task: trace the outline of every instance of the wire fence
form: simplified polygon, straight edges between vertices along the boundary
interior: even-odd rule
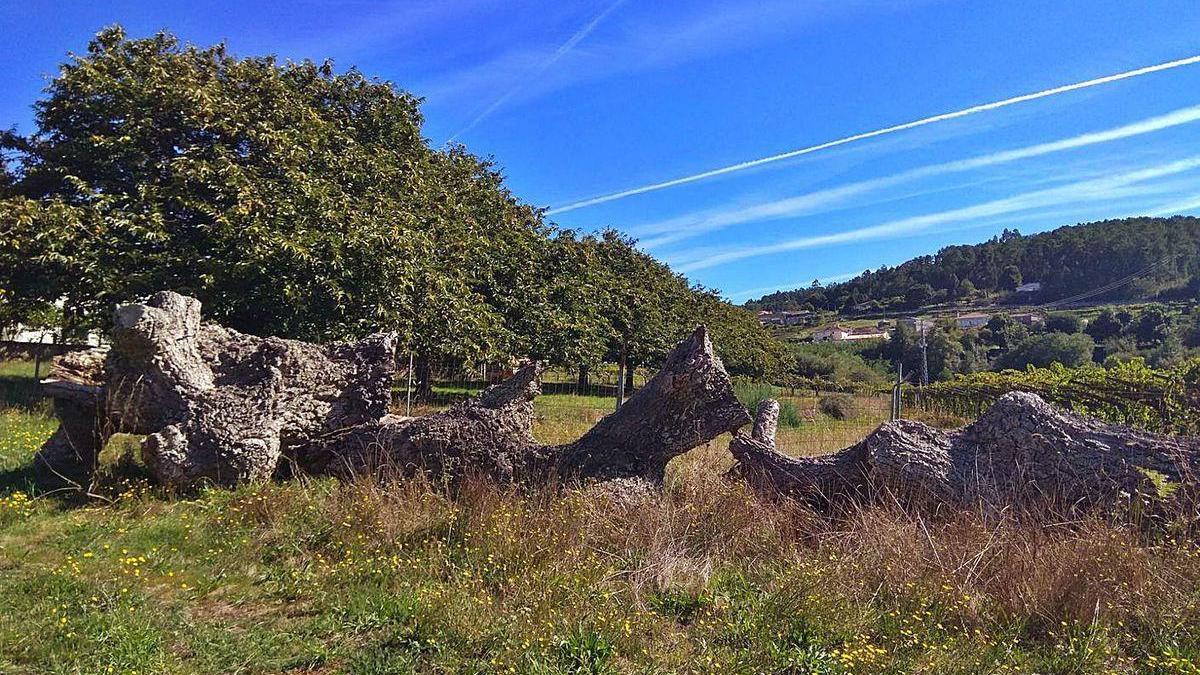
[[[957,427],[973,420],[1007,389],[954,388],[944,385],[927,388],[905,385],[893,390],[847,392],[831,391],[815,384],[807,387],[782,387],[763,382],[736,380],[735,392],[751,411],[763,397],[779,399],[782,408],[776,446],[789,456],[823,455],[856,444],[890,418],[916,419],[942,428]],[[574,441],[616,408],[621,372],[615,363],[586,368],[553,368],[542,374],[542,395],[535,400],[535,435],[545,444]],[[444,360],[422,363],[416,356],[401,355],[392,390],[392,413],[416,416],[433,413],[475,395],[514,374],[517,362],[483,362],[467,363]],[[1159,411],[1155,418],[1168,421],[1168,412],[1191,419],[1186,403],[1167,409],[1157,388],[1145,385],[1141,388],[1124,387],[1119,392],[1090,387],[1062,387],[1037,392],[1051,401],[1114,422],[1158,429],[1140,417]],[[44,407],[37,377],[46,375],[45,363],[39,368],[29,354],[11,354],[9,359],[0,358],[0,407],[37,408]],[[654,371],[635,367],[625,380],[625,396],[631,396],[644,387]]]
[[[396,407],[406,414],[420,414],[424,411],[443,408],[475,395],[491,385],[499,383],[511,376],[517,367],[517,362],[486,362],[464,363],[459,361],[445,360],[423,363],[413,355],[407,354],[399,356],[392,398]],[[552,368],[542,373],[541,388],[543,396],[568,396],[589,399],[594,407],[609,410],[615,409],[619,390],[619,368],[615,363],[585,368]],[[633,368],[626,374],[624,392],[626,398],[643,387],[654,373],[644,368]]]
[[[740,379],[735,382],[735,390],[741,400],[752,410],[762,398],[778,398],[784,410],[776,446],[783,452],[797,456],[826,454],[857,443],[892,415],[891,392],[840,393],[817,388],[783,387]],[[537,420],[535,432],[540,441],[550,443],[574,440],[602,418],[615,410],[619,390],[619,367],[615,364],[604,364],[583,370],[576,368],[552,368],[543,373],[540,396],[535,401]],[[420,364],[416,358],[402,355],[393,393],[394,408],[399,414],[414,415],[430,414],[475,395],[512,374],[516,364],[479,363],[465,364],[448,361]],[[625,391],[627,398],[641,389],[654,374],[651,369],[635,368],[627,377]]]

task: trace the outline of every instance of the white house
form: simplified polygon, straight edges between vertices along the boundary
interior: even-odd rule
[[[968,329],[981,327],[987,324],[991,317],[991,315],[983,313],[971,313],[958,316],[955,319],[956,325],[961,329]]]
[[[899,323],[921,334],[928,333],[935,325],[932,319],[921,317],[903,317],[899,319]]]
[[[834,324],[817,329],[812,335],[813,342],[840,341],[850,341],[885,338],[888,334],[885,330],[878,327],[845,328],[837,324]]]
[[[1042,287],[1041,282],[1030,282],[1019,285],[1014,291],[1018,293],[1032,293],[1040,291]]]

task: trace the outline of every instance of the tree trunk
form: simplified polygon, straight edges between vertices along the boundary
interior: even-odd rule
[[[48,376],[42,385],[43,393],[54,402],[54,407],[60,426],[34,457],[34,467],[40,483],[48,487],[84,486],[94,470],[105,439],[105,426],[102,421],[102,393],[103,371],[107,349],[98,348],[64,354],[54,359]]]
[[[577,388],[577,393],[581,395],[585,394],[589,387],[589,366],[586,364],[582,364],[578,367]]]
[[[426,355],[422,354],[418,354],[415,359],[414,364],[414,395],[418,400],[427,401],[431,400],[433,396],[433,377],[431,359]]]
[[[625,380],[626,358],[623,351],[619,358],[616,388],[616,400],[615,409],[619,410],[624,403],[626,394],[625,389]]]
[[[99,414],[93,416],[90,433],[126,432],[147,435],[140,449],[150,471],[163,483],[184,487],[204,480],[228,485],[271,477],[283,452],[318,435],[381,417],[387,410],[394,367],[395,336],[382,333],[353,344],[319,346],[296,341],[251,336],[200,321],[200,302],[174,293],[160,292],[147,303],[119,306],[114,317],[113,344],[104,359],[104,386],[95,385]],[[47,467],[60,473],[87,473],[94,465],[94,450],[81,440],[85,434],[69,430],[42,449]],[[46,390],[58,400],[61,392],[88,384],[82,376],[66,374]],[[71,456],[60,450],[67,437],[80,461],[70,466]],[[72,363],[68,354],[55,365],[61,374]],[[81,415],[62,416],[65,429],[69,421]]]
[[[576,442],[558,446],[536,444],[531,431],[539,365],[526,364],[511,379],[443,412],[416,419],[388,418],[337,432],[299,450],[296,456],[298,466],[311,472],[350,475],[381,470],[410,474],[423,471],[438,480],[455,481],[466,475],[483,474],[507,482],[636,479],[654,484],[661,483],[667,462],[674,457],[748,423],[749,416],[734,394],[732,385],[702,326],[671,353],[662,370],[616,412],[604,418]]]
[[[634,377],[635,373],[635,365],[627,360],[625,370],[625,380],[624,391],[626,396],[632,395],[635,387]]]
[[[795,497],[822,506],[833,506],[871,497],[883,490],[911,505],[950,504],[965,506],[982,501],[1003,508],[1050,508],[1061,511],[1113,508],[1134,499],[1159,499],[1161,482],[1196,488],[1200,441],[1153,434],[1097,421],[1057,409],[1033,394],[1016,392],[1005,395],[975,422],[959,431],[944,432],[915,421],[901,420],[885,423],[862,442],[827,457],[791,459],[775,450],[773,438],[736,435],[729,448],[738,463],[734,471],[765,492]]]

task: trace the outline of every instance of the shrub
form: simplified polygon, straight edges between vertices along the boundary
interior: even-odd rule
[[[739,400],[753,413],[762,401],[768,399],[777,399],[780,404],[779,424],[784,427],[796,428],[802,424],[803,418],[792,401],[781,398],[776,392],[774,387],[769,384],[744,381],[740,381],[735,384],[735,393]]]
[[[1049,315],[1045,323],[1045,328],[1047,332],[1057,332],[1061,333],[1072,334],[1081,332],[1083,326],[1080,317],[1075,314],[1064,312]]]
[[[846,394],[828,394],[820,398],[818,405],[821,412],[830,417],[839,420],[844,420],[852,418],[857,415],[857,406],[853,397]]]
[[[1030,337],[1017,344],[1013,350],[1000,358],[997,363],[1000,368],[1022,370],[1031,365],[1040,368],[1047,367],[1056,362],[1068,367],[1079,367],[1091,362],[1094,345],[1092,338],[1085,334],[1048,333]]]

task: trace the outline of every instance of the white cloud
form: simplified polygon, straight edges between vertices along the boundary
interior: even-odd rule
[[[669,67],[774,40],[793,39],[806,27],[867,10],[889,11],[907,4],[874,0],[841,0],[836,3],[798,3],[793,0],[764,0],[752,3],[694,3],[657,6],[641,4],[637,12],[631,4],[620,13],[620,19],[607,21],[603,31],[587,42],[587,49],[577,49],[563,56],[561,65],[521,89],[508,100],[515,105],[579,83],[599,80],[620,74]],[[555,49],[544,45],[530,46],[527,39],[518,46],[471,67],[438,74],[412,89],[437,105],[462,106],[499,91],[497,83],[511,83],[551,57]]]
[[[607,5],[604,9],[573,34],[556,50],[529,72],[522,75],[516,84],[491,103],[462,128],[450,136],[447,142],[451,142],[472,129],[515,96],[531,81],[536,81],[558,61],[590,34],[604,19],[621,5],[626,0],[616,0]]]
[[[1158,216],[1166,216],[1194,214],[1200,209],[1200,194],[1194,194],[1183,199],[1155,208],[1148,212],[1149,215]]]

